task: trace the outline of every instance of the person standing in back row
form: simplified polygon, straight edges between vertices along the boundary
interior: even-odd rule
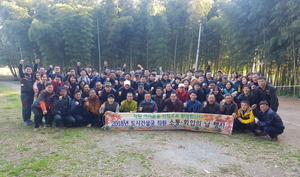
[[[21,96],[20,96],[22,104],[22,116],[24,124],[24,125],[28,125],[33,123],[35,122],[31,121],[31,106],[33,102],[34,98],[33,84],[34,84],[33,70],[31,66],[26,65],[24,68],[24,73],[23,70],[23,66],[24,60],[20,60],[19,71],[20,80],[21,84]]]
[[[270,108],[275,112],[277,112],[279,104],[279,102],[278,98],[276,94],[276,89],[270,84],[268,84],[265,77],[259,77],[258,80],[258,87],[256,87],[253,96],[254,94],[254,103],[258,105],[261,101],[265,100],[267,101]]]

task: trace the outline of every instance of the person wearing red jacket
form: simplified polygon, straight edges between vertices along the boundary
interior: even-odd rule
[[[176,94],[179,99],[182,103],[187,102],[185,101],[189,100],[189,92],[185,90],[184,86],[185,85],[181,83],[176,90]]]
[[[31,109],[34,114],[34,118],[35,126],[34,130],[37,131],[42,123],[42,119],[44,115],[45,117],[46,126],[51,126],[51,125],[53,121],[53,99],[55,95],[55,94],[53,91],[53,86],[51,83],[47,83],[44,90],[41,92],[38,98],[33,104],[31,107]]]

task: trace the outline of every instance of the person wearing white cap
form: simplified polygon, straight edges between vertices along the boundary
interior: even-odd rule
[[[188,99],[189,101],[189,92],[186,91],[183,83],[180,83],[178,86],[177,90],[176,88],[176,93],[177,97],[182,101],[180,102],[184,102],[182,103],[186,102]]]
[[[124,86],[119,88],[118,92],[119,98],[119,102],[123,102],[121,101],[126,100],[127,94],[128,93],[134,93],[134,90],[131,86],[131,82],[129,80],[125,80],[124,82]]]

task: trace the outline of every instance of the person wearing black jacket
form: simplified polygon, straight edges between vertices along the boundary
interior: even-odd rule
[[[219,114],[221,113],[220,108],[220,104],[218,104],[215,100],[215,95],[211,93],[207,95],[207,101],[203,102],[202,106],[200,110],[200,113],[206,113],[215,114]]]
[[[81,91],[79,90],[75,90],[74,93],[74,97],[71,102],[71,107],[70,111],[71,115],[76,121],[76,123],[75,124],[79,126],[80,125],[82,124],[84,117],[83,119],[84,105],[84,101],[81,97]]]
[[[276,95],[276,89],[270,84],[268,84],[265,77],[259,77],[258,80],[258,86],[254,91],[254,102],[255,104],[259,104],[260,101],[266,100],[268,103],[270,107],[275,112],[277,112],[279,104],[279,101]]]
[[[197,100],[201,103],[205,101],[206,99],[206,95],[202,89],[201,86],[202,84],[201,83],[197,81],[197,82],[194,83],[193,87],[194,88],[189,91],[190,93],[195,92],[197,95]]]
[[[54,99],[54,121],[56,125],[56,127],[60,127],[62,124],[66,126],[67,127],[71,127],[76,121],[74,117],[70,115],[72,114],[70,113],[71,105],[71,99],[67,94],[67,88],[63,87],[62,86],[59,90],[59,95],[57,95]]]
[[[131,82],[129,80],[125,80],[127,81],[124,81],[124,86],[119,88],[118,92],[119,96],[119,102],[123,102],[121,101],[126,100],[127,95],[128,93],[132,93],[133,95],[134,91],[134,90],[131,86]]]
[[[260,110],[259,111],[256,105],[252,106],[254,114],[259,118],[255,118],[255,123],[259,126],[261,131],[263,131],[256,135],[260,135],[267,134],[274,140],[277,140],[277,136],[280,134],[282,134],[285,128],[283,124],[282,120],[279,115],[270,108],[268,102],[265,100],[264,100],[260,102],[259,105]]]
[[[22,104],[22,116],[24,124],[24,125],[28,125],[33,123],[33,121],[31,121],[31,106],[34,100],[34,96],[33,85],[35,81],[34,80],[33,73],[32,75],[33,70],[31,66],[26,65],[24,68],[25,74],[23,71],[23,66],[24,60],[21,60],[20,62],[19,69],[19,73],[21,85],[21,96],[20,96]]]
[[[134,99],[137,103],[138,105],[143,99],[144,101],[144,96],[146,93],[150,93],[148,91],[144,89],[144,85],[143,83],[139,83],[138,85],[138,89],[134,91]]]
[[[116,90],[112,88],[111,83],[109,82],[105,82],[104,84],[104,88],[102,89],[101,96],[99,93],[99,98],[102,103],[105,103],[103,102],[107,101],[108,96],[109,94],[113,94],[116,100],[118,100],[117,97],[118,99],[118,94]]]

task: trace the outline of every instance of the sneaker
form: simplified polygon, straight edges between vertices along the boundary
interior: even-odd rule
[[[24,125],[28,126],[30,124],[26,121],[25,120]]]
[[[256,133],[256,136],[267,136],[267,133],[264,131],[259,132],[261,133]]]
[[[87,126],[88,128],[92,126],[93,125],[89,124]]]
[[[33,124],[34,122],[29,119],[29,120],[26,121],[30,124]]]
[[[278,135],[276,134],[272,139],[271,137],[271,141],[277,141],[278,139]]]
[[[253,132],[251,132],[253,136],[256,136],[257,132],[255,131]]]
[[[41,129],[37,128],[34,128],[34,132],[39,131]]]

